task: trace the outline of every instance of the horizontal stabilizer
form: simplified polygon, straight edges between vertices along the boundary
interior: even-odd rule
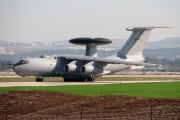
[[[151,30],[155,28],[172,28],[172,26],[154,26],[150,27],[133,27],[127,28],[125,29],[129,31],[142,30]]]

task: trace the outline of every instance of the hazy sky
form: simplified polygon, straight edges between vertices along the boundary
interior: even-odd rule
[[[159,29],[153,30],[151,35],[149,39],[151,41],[164,39],[170,37],[180,37],[180,0],[0,0],[0,40],[15,41],[47,41],[68,40],[72,38],[79,37],[102,37],[112,39],[117,39],[119,38],[126,39],[130,36],[131,32],[125,30],[126,27],[135,26],[159,26],[170,25],[174,27],[171,29]]]

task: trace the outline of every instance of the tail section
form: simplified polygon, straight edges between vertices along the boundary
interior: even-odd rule
[[[130,28],[126,28],[126,30],[131,31],[133,32],[127,41],[122,48],[117,54],[117,56],[123,58],[127,58],[127,55],[131,55],[129,56],[139,54],[143,55],[142,54],[142,50],[143,52],[146,43],[148,39],[152,29],[157,28],[172,28],[168,26],[158,26],[156,27],[138,27]]]

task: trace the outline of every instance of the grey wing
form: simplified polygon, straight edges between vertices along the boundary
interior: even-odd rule
[[[78,60],[92,62],[92,61],[96,62],[100,62],[108,64],[121,64],[130,65],[141,66],[145,66],[156,67],[159,65],[155,64],[145,63],[141,62],[137,62],[127,61],[120,59],[113,59],[101,57],[94,57],[79,55],[62,55],[57,57],[58,58],[64,58],[70,60]]]

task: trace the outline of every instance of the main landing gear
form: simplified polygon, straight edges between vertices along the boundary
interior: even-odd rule
[[[40,77],[36,78],[36,82],[43,82],[43,78],[38,78]]]
[[[66,78],[65,76],[64,81],[65,82],[92,82],[96,79],[92,77],[78,78]]]

